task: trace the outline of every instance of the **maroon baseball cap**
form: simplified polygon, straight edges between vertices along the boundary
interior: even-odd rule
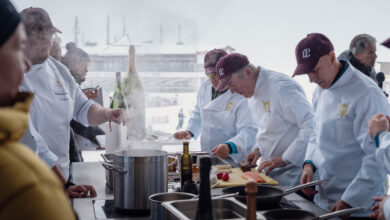
[[[224,56],[227,55],[227,52],[223,50],[219,49],[215,49],[210,51],[205,55],[204,62],[204,66],[206,75],[217,72],[216,69],[216,65],[219,60]]]
[[[49,16],[49,15],[44,9],[40,8],[35,8],[31,7],[25,9],[21,12],[22,20],[27,31],[35,31],[40,32],[45,31],[49,31],[52,33],[63,33],[53,25]]]
[[[306,37],[299,42],[296,48],[295,53],[298,66],[296,68],[293,77],[296,75],[306,74],[312,71],[317,64],[320,58],[325,55],[334,50],[334,48],[331,42],[325,35],[318,33],[311,33]]]
[[[390,38],[388,38],[388,39],[381,43],[381,45],[382,45],[390,49]]]
[[[218,62],[216,66],[217,72],[219,76],[219,82],[217,88],[217,90],[222,90],[229,82],[233,73],[244,67],[249,64],[249,62],[248,58],[244,55],[237,53],[232,53],[221,58]]]

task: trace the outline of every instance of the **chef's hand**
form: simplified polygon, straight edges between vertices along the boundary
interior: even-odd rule
[[[72,198],[83,198],[87,197],[89,192],[90,192],[90,197],[96,197],[97,194],[95,189],[93,186],[89,185],[72,185],[74,186],[69,186],[66,190],[69,197]]]
[[[351,206],[343,201],[344,200],[338,200],[335,204],[330,211],[331,212],[332,212],[345,209],[350,208],[351,208]],[[339,218],[344,219],[349,219],[350,214],[344,214],[346,215],[339,216]]]
[[[105,116],[108,122],[112,121],[118,124],[124,123],[122,124],[125,125],[128,123],[129,123],[130,119],[129,115],[127,113],[124,109],[107,109],[105,112]]]
[[[212,148],[213,156],[218,156],[223,159],[227,158],[229,156],[230,148],[228,145],[229,144],[221,144],[217,145],[213,150]]]
[[[175,133],[174,134],[174,138],[182,140],[180,139],[191,139],[191,137],[192,137],[190,132],[186,131],[179,131]]]
[[[286,166],[286,164],[283,160],[282,157],[273,157],[266,161],[263,161],[260,165],[258,169],[258,172],[262,172],[263,170],[264,169],[268,167],[268,169],[266,171],[266,175],[268,175],[270,171],[274,169],[275,168],[282,167]]]
[[[256,164],[257,160],[261,157],[261,153],[260,153],[259,149],[255,149],[255,150],[251,152],[251,153],[247,155],[246,160],[247,161],[250,163],[251,168],[253,168],[257,166]]]
[[[385,118],[384,119],[383,114],[376,114],[370,119],[368,123],[369,129],[369,133],[372,139],[373,137],[374,139],[374,135],[382,131],[389,130],[389,122],[387,118],[388,116]]]
[[[304,166],[302,174],[300,181],[301,184],[306,184],[304,183],[312,182],[313,180],[313,172],[314,168],[312,164],[306,163]],[[305,194],[309,196],[316,194],[318,191],[315,190],[310,187],[305,188],[300,190]]]
[[[98,97],[99,93],[97,89],[93,88],[89,89],[87,89],[83,90],[83,92],[89,100],[90,99],[94,99]]]
[[[386,201],[389,197],[390,196],[382,196],[378,197],[375,197],[372,199],[378,202],[371,208],[372,214],[371,212],[370,218],[381,220],[386,220],[384,214],[384,205]]]

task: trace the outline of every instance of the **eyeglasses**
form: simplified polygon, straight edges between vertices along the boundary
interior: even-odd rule
[[[216,73],[210,73],[206,75],[210,78],[208,79],[217,79],[218,78],[218,74]]]

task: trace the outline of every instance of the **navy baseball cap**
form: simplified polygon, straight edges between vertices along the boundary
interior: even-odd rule
[[[217,64],[216,66],[217,72],[219,76],[219,82],[217,88],[217,90],[221,90],[226,87],[226,86],[229,82],[231,78],[233,73],[244,67],[249,64],[249,62],[248,58],[244,55],[237,53],[234,53],[227,55],[220,59]]]
[[[331,42],[325,35],[318,33],[311,33],[306,37],[299,42],[296,48],[295,53],[297,62],[297,66],[294,72],[293,77],[296,75],[306,74],[312,71],[317,64],[320,58],[325,55],[334,50],[334,48]]]

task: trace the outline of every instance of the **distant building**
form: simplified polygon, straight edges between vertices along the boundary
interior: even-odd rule
[[[153,42],[144,42],[140,44],[134,43],[136,54],[137,70],[139,73],[146,72],[196,72],[203,71],[203,58],[207,51],[217,48],[225,49],[230,52],[234,51],[234,48],[227,46],[199,46],[182,44],[180,45],[175,44],[171,45],[167,45],[153,44]],[[128,35],[125,35],[114,43],[109,45],[90,47],[84,47],[83,49],[90,54],[92,61],[89,67],[89,71],[101,71],[126,72],[128,67],[128,51],[129,47],[132,43]]]
[[[91,56],[91,63],[88,69],[89,71],[85,85],[91,87],[100,86],[110,93],[114,90],[115,84],[115,72],[127,73],[129,64],[129,47],[131,44],[135,46],[135,53],[136,69],[145,90],[146,110],[146,126],[154,129],[173,132],[179,122],[177,114],[181,110],[185,116],[184,123],[190,118],[194,104],[196,103],[197,92],[201,83],[206,77],[204,73],[203,62],[205,54],[210,50],[217,48],[224,49],[229,53],[234,51],[234,48],[227,46],[204,45],[200,46],[181,44],[166,45],[156,44],[150,41],[145,41],[141,43],[132,43],[128,35],[125,35],[114,43],[109,45],[97,46],[87,46],[83,48]],[[126,75],[122,73],[122,78]]]

